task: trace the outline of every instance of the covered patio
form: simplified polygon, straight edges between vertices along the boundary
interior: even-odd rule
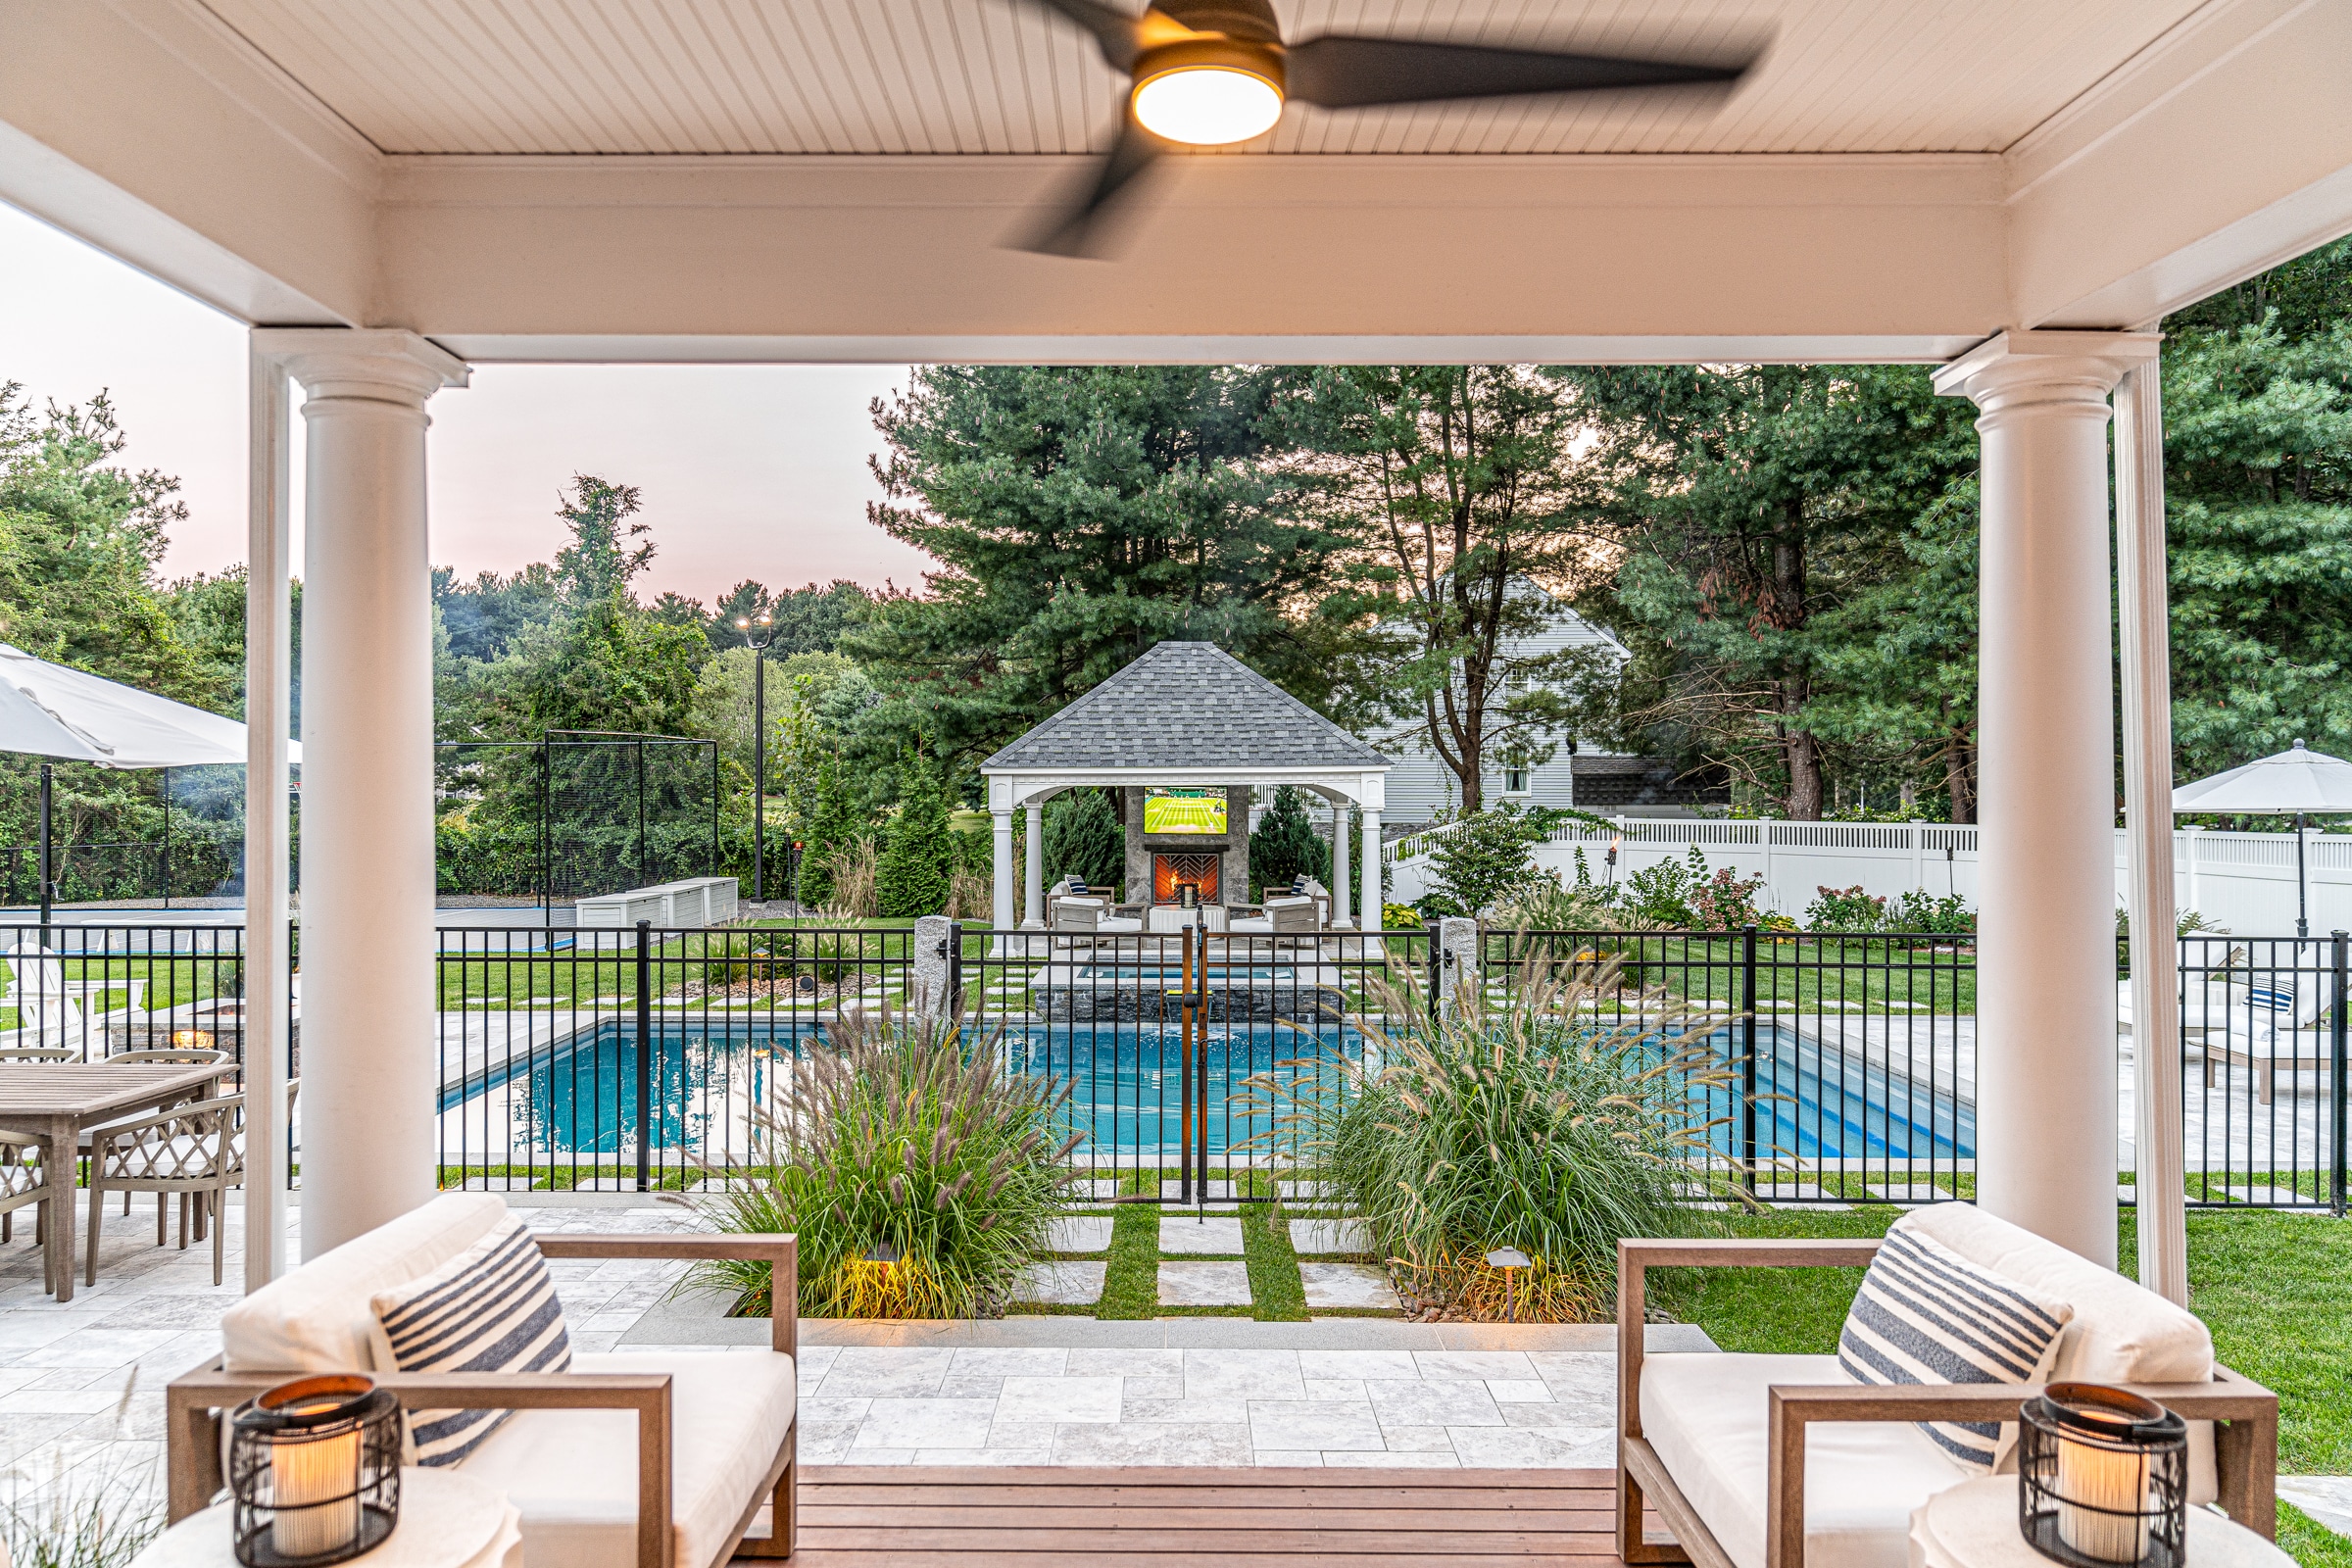
[[[12,9],[0,86],[0,196],[252,327],[247,980],[253,995],[285,994],[291,528],[305,527],[302,1250],[315,1255],[415,1210],[434,1196],[432,661],[426,475],[430,404],[497,363],[1148,362],[1921,363],[1982,411],[1980,1207],[2102,1265],[2117,1261],[2112,867],[2115,690],[2109,562],[2120,583],[2123,758],[2136,930],[2174,928],[2161,408],[2155,327],[2165,315],[2352,228],[2352,9],[2316,0],[2001,0],[1927,12],[1784,0],[1753,13],[1771,47],[1736,90],[1690,103],[1305,110],[1225,154],[1171,161],[1104,259],[1037,254],[1005,243],[1111,145],[1118,77],[1065,20],[986,0],[821,0],[790,33],[714,5],[522,6],[501,17],[379,0],[300,9],[238,0],[34,0]],[[1377,857],[1380,764],[1321,736],[1312,755],[1203,763],[1165,734],[1148,755],[1012,748],[991,766],[999,928],[1013,926],[1010,820],[1064,787],[1300,783],[1364,808],[1363,865]],[[2159,941],[2134,967],[2139,1278],[2175,1302],[2186,1298],[2173,950]],[[1595,49],[1719,45],[1725,24],[1669,0],[1610,8],[1408,9],[1347,20],[1413,35]],[[259,1008],[249,1030],[245,1285],[259,1289],[288,1268],[281,1024]],[[306,442],[307,495],[288,493],[288,443]],[[1043,918],[1034,858],[1020,912]]]

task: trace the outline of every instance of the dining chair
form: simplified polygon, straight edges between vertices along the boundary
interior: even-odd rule
[[[216,1215],[225,1191],[242,1184],[245,1166],[244,1095],[236,1093],[177,1105],[152,1115],[97,1129],[89,1164],[89,1227],[85,1284],[95,1285],[104,1193],[109,1190],[181,1196],[179,1246],[188,1246],[191,1211],[202,1220],[212,1218],[214,1284],[222,1283],[224,1235]],[[289,1123],[299,1085],[299,1079],[287,1084],[286,1102]],[[159,1201],[157,1246],[166,1244],[163,1208]]]
[[[37,1204],[35,1239],[37,1246],[44,1238],[51,1189],[39,1142],[0,1133],[0,1243],[13,1240],[14,1213],[19,1208]],[[53,1289],[46,1251],[43,1248],[44,1291]]]
[[[199,1048],[144,1048],[116,1052],[101,1059],[104,1065],[202,1065],[227,1061],[231,1055],[226,1050]],[[79,1141],[79,1152],[84,1157],[90,1153],[98,1134],[122,1123],[101,1123],[85,1128]],[[168,1195],[158,1192],[159,1246],[163,1237]],[[126,1218],[130,1211],[131,1191],[124,1189],[122,1212]],[[196,1092],[185,1097],[192,1101],[203,1097]],[[199,1223],[196,1239],[203,1240],[202,1229]]]
[[[72,1062],[80,1060],[79,1053],[63,1047],[16,1047],[0,1049],[0,1062],[14,1061],[24,1062]]]

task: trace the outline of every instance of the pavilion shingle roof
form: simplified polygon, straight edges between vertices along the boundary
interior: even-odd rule
[[[982,766],[988,770],[1044,769],[1274,767],[1389,768],[1393,760],[1284,691],[1212,643],[1164,640],[1079,699],[987,760]]]

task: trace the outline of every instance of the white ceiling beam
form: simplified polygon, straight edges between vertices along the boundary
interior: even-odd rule
[[[2019,326],[2136,327],[2352,230],[2352,9],[2341,0],[2216,0],[2011,151],[2010,282]]]
[[[383,223],[387,310],[475,358],[1249,359],[1317,360],[1457,359],[1943,358],[1999,327],[2005,314],[2001,166],[1988,155],[1932,156],[1200,158],[1175,171],[1109,262],[1035,256],[1004,245],[1084,164],[1056,158],[394,159],[387,171]]]
[[[277,324],[358,324],[371,319],[375,269],[373,186],[382,160],[377,153],[205,11],[171,0],[11,0],[0,27],[0,198],[242,320]]]

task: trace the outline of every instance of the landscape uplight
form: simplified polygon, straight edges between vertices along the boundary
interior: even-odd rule
[[[1514,1286],[1515,1270],[1531,1266],[1531,1259],[1518,1250],[1506,1247],[1494,1250],[1486,1254],[1485,1261],[1490,1267],[1500,1269],[1505,1274],[1506,1292],[1506,1321],[1515,1321],[1515,1300]]]

